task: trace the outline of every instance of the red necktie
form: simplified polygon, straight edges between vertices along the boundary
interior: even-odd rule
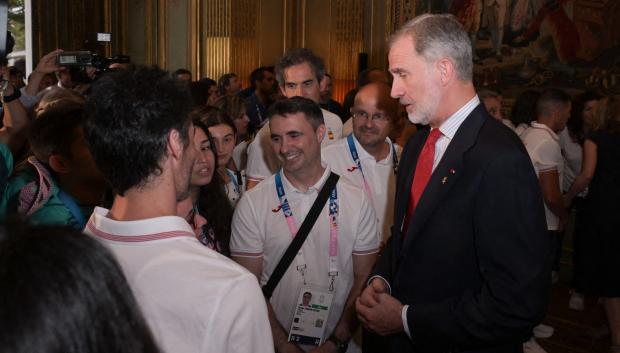
[[[408,226],[416,206],[431,176],[435,152],[435,144],[442,134],[438,128],[436,128],[431,130],[419,156],[417,162],[414,177],[412,183],[408,205],[407,212],[404,223],[403,232],[403,238],[407,231]]]

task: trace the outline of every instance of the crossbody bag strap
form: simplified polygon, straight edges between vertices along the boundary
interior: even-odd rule
[[[332,172],[322,188],[294,238],[275,268],[271,276],[267,282],[262,288],[263,293],[266,299],[270,299],[276,287],[284,274],[287,270],[297,254],[315,223],[320,213],[328,199],[332,190],[335,186],[340,176]]]

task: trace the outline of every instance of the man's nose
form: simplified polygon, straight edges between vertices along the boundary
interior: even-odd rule
[[[400,80],[394,80],[392,86],[390,94],[392,98],[399,98],[403,96],[403,92],[402,85],[399,81]]]

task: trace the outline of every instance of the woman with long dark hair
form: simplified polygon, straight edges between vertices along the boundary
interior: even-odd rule
[[[620,98],[609,97],[601,100],[594,116],[591,133],[587,134],[584,144],[584,155],[582,171],[566,194],[566,202],[570,200],[587,186],[589,187],[585,202],[585,208],[587,223],[587,233],[592,250],[591,263],[588,267],[588,289],[594,294],[601,297],[609,325],[612,345],[610,352],[620,353],[620,255],[620,237],[617,232],[620,227],[620,202],[620,133]]]
[[[200,108],[194,111],[194,117],[200,119],[208,128],[210,133],[214,140],[217,151],[217,173],[223,182],[225,192],[232,206],[235,207],[245,190],[246,181],[244,171],[239,169],[232,160],[233,151],[235,147],[237,131],[234,123],[225,113],[214,107],[207,107],[205,108]]]
[[[602,96],[594,92],[589,91],[576,96],[573,102],[570,116],[566,128],[559,133],[559,138],[564,160],[564,170],[562,184],[562,191],[567,193],[582,169],[584,137],[592,130],[596,108]],[[587,282],[585,267],[592,260],[587,257],[592,254],[588,250],[588,241],[585,227],[588,223],[584,212],[584,199],[588,189],[584,189],[572,199],[572,203],[565,205],[572,208],[572,216],[574,220],[573,243],[573,278],[569,308],[580,311],[584,310],[584,294],[586,290]]]
[[[233,210],[224,191],[222,180],[217,172],[217,153],[215,143],[206,126],[200,120],[195,118],[193,122],[195,127],[194,143],[198,154],[192,172],[190,180],[190,196],[178,204],[178,215],[185,218],[193,227],[199,241],[204,245],[226,256],[230,256],[229,245]]]

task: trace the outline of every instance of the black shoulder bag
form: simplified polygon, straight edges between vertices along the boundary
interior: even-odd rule
[[[284,274],[294,259],[316,221],[327,200],[329,195],[339,179],[339,175],[332,172],[323,186],[294,238],[277,265],[267,283],[261,288],[266,299],[270,299],[276,287]]]

